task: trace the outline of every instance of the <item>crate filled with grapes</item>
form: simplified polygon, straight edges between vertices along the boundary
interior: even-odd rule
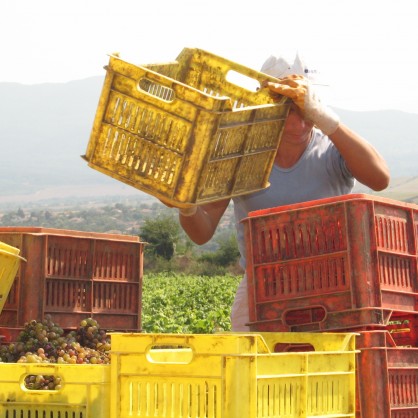
[[[33,320],[25,324],[18,337],[16,342],[0,345],[0,361],[7,363],[45,363],[68,364],[110,364],[110,349],[111,347],[110,336],[105,329],[101,328],[97,321],[92,318],[87,318],[82,320],[77,329],[66,332],[57,324],[53,322],[49,315],[41,321]]]
[[[110,395],[110,337],[93,318],[82,319],[77,329],[66,332],[48,316],[41,321],[32,320],[25,324],[18,337],[16,342],[0,345],[0,417],[28,416],[29,411],[37,416],[66,416],[71,410],[71,416],[80,416],[88,418],[105,418],[109,416],[107,401]]]

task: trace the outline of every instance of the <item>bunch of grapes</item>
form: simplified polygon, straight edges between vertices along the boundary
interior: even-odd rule
[[[69,334],[82,346],[98,350],[104,352],[108,352],[110,349],[110,338],[107,334],[105,330],[101,329],[99,325],[95,319],[91,318],[88,318],[81,321],[78,329]]]
[[[20,333],[15,344],[11,344],[7,347],[3,346],[0,352],[0,359],[5,362],[15,362],[29,354],[36,354],[41,348],[42,358],[41,356],[42,361],[53,362],[56,356],[56,349],[65,340],[63,335],[64,333],[63,329],[57,325],[52,321],[50,316],[46,316],[45,319],[40,322],[33,320],[25,324],[23,329]]]
[[[63,343],[63,344],[57,353],[57,363],[62,364],[110,364],[110,356],[108,352],[110,350],[104,351],[101,346],[96,349],[94,348],[83,346],[77,342],[72,342],[68,343]]]
[[[26,377],[25,381],[25,385],[27,389],[32,390],[57,390],[61,389],[61,379],[59,376],[55,376],[49,375],[50,376],[36,375],[31,375]]]
[[[6,362],[33,363],[83,364],[110,364],[110,339],[105,330],[101,329],[96,320],[88,318],[81,321],[78,329],[65,334],[62,328],[52,322],[51,317],[46,317],[43,321],[39,322],[35,320],[26,323],[18,338],[16,343],[0,346],[0,361]],[[25,386],[31,390],[59,390],[61,383],[57,376],[28,375],[25,379]]]

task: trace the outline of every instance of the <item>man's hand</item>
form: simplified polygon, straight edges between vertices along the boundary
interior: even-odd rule
[[[280,79],[277,83],[268,81],[262,82],[261,87],[267,87],[270,91],[271,96],[274,100],[276,94],[288,97],[297,105],[306,119],[312,122],[327,135],[333,134],[337,129],[339,125],[339,117],[329,108],[320,101],[315,92],[308,79],[299,75],[293,75]]]

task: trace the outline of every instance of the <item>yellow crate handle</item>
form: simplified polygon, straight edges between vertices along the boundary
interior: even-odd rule
[[[137,88],[146,94],[152,95],[152,96],[169,103],[173,102],[175,98],[175,92],[173,88],[165,85],[159,82],[153,81],[152,77],[144,77],[139,80],[137,84]]]
[[[228,81],[227,77],[229,72],[233,71],[242,75],[243,76],[250,78],[259,82],[266,80],[277,81],[277,79],[269,75],[260,72],[243,65],[204,50],[195,48],[184,48],[178,56],[176,60],[180,62],[190,60],[190,57],[195,57],[200,55],[202,61],[209,61],[214,62],[213,67],[216,67],[217,72],[222,74],[225,81],[235,84]]]

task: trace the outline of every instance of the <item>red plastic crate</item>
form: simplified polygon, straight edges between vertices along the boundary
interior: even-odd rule
[[[418,206],[390,199],[361,194],[347,195],[252,212],[243,221],[245,229],[248,285],[250,312],[250,325],[253,331],[301,331],[334,330],[368,326],[385,326],[397,316],[418,312],[417,260],[418,256]]]
[[[17,335],[19,328],[32,319],[41,320],[49,313],[53,321],[65,329],[77,328],[81,320],[87,317],[94,317],[102,328],[114,330],[126,330],[139,331],[141,327],[141,314],[143,266],[143,244],[138,236],[134,236],[42,228],[7,227],[0,229],[0,240],[18,248],[27,262],[21,265],[0,317],[0,326],[9,328],[3,334]]]
[[[356,369],[357,379],[357,418],[418,418],[418,349],[417,345],[410,347],[403,347],[397,346],[392,334],[388,331],[366,331],[360,333],[356,340],[356,348],[360,349],[357,359]]]

